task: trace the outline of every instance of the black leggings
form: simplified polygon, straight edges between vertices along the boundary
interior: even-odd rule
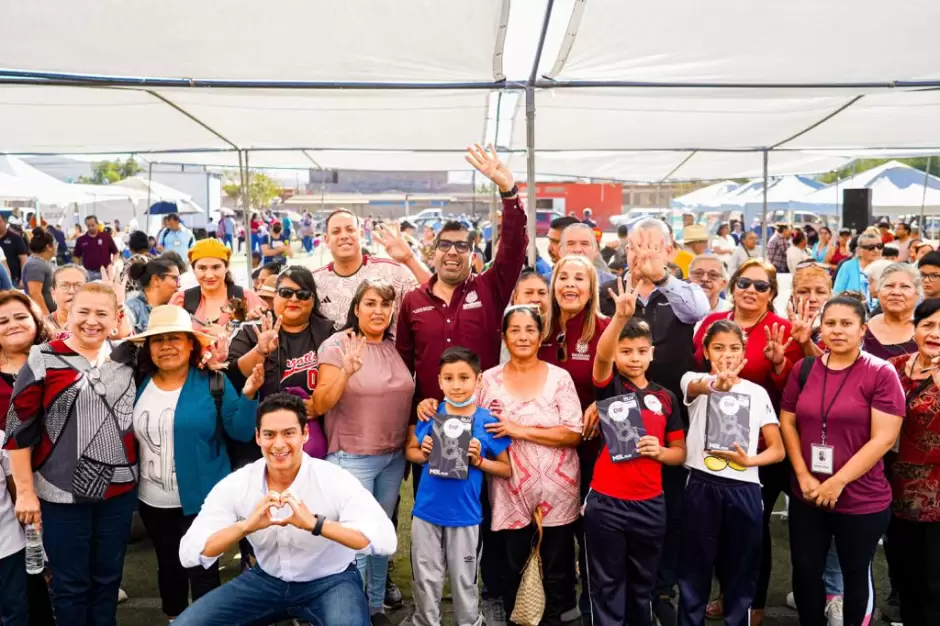
[[[872,569],[872,563],[879,540],[886,530],[891,516],[889,507],[880,512],[865,514],[852,514],[840,513],[807,504],[797,497],[791,497],[789,509],[789,531],[794,593],[801,626],[823,626],[828,622],[825,614],[826,592],[823,577],[828,551],[834,538],[844,581],[844,624],[851,626],[858,626],[871,619],[875,604],[875,593]]]
[[[157,509],[140,501],[139,510],[141,519],[154,545],[157,561],[157,581],[162,603],[162,610],[169,617],[179,616],[189,605],[190,586],[192,591],[193,602],[221,585],[219,570],[217,561],[208,569],[201,567],[185,568],[181,565],[179,555],[180,542],[194,520],[196,516],[184,516],[181,508]]]
[[[933,626],[940,625],[940,522],[916,522],[894,517],[889,528],[888,533],[894,555],[894,561],[900,599],[901,617],[905,626]]]
[[[576,587],[574,535],[574,523],[568,525],[543,528],[543,538],[540,551],[542,561],[543,585],[546,598],[546,608],[541,622],[541,626],[559,626],[563,623],[562,614],[574,606]],[[505,550],[505,565],[503,583],[503,601],[507,616],[511,615],[523,570],[537,538],[537,529],[533,523],[521,529],[503,530],[497,533],[502,536],[502,546]]]

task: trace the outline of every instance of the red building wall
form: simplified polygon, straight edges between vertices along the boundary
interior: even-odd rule
[[[564,214],[575,213],[576,217],[582,218],[584,208],[590,208],[599,228],[603,230],[612,230],[616,229],[610,224],[609,218],[622,213],[623,199],[623,192],[622,185],[618,183],[545,183],[536,183],[537,199],[564,199]],[[525,184],[520,184],[520,192],[525,198]],[[560,212],[562,209],[556,203],[556,207]]]

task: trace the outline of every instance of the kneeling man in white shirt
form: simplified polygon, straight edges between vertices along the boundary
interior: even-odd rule
[[[229,475],[213,488],[180,545],[180,559],[183,567],[209,566],[246,536],[257,556],[257,566],[199,599],[175,620],[175,626],[230,626],[265,621],[269,623],[292,618],[332,626],[366,626],[370,623],[369,608],[354,558],[357,551],[390,556],[396,551],[397,537],[392,523],[379,504],[352,474],[333,464],[307,456],[302,449],[308,435],[306,411],[301,398],[280,392],[265,399],[258,408],[256,437],[264,458]]]

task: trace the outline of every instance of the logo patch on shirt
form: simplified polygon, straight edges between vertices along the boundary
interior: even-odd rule
[[[426,312],[431,311],[433,311],[435,307],[433,306],[423,306],[425,307],[420,307],[412,311],[412,314],[417,314]]]
[[[477,302],[479,298],[477,292],[474,290],[467,294],[465,301],[467,304],[471,304]]]
[[[572,360],[583,361],[590,361],[592,358],[590,354],[588,353],[589,347],[588,343],[580,339],[576,344],[575,351],[571,356]]]
[[[479,301],[479,297],[476,291],[474,290],[468,293],[465,297],[464,302],[462,309],[464,310],[480,308],[483,306],[483,303]]]
[[[321,304],[329,304],[332,302],[329,296],[323,296],[325,297],[321,300]]]
[[[661,414],[663,408],[661,402],[655,396],[651,395],[644,395],[644,403],[647,408],[654,413]]]

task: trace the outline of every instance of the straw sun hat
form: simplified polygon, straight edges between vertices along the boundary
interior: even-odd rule
[[[206,333],[194,331],[190,315],[182,307],[170,305],[160,305],[152,309],[149,320],[148,327],[144,332],[128,337],[129,342],[142,343],[149,337],[162,334],[175,333],[190,333],[204,346],[211,345],[216,338]]]

